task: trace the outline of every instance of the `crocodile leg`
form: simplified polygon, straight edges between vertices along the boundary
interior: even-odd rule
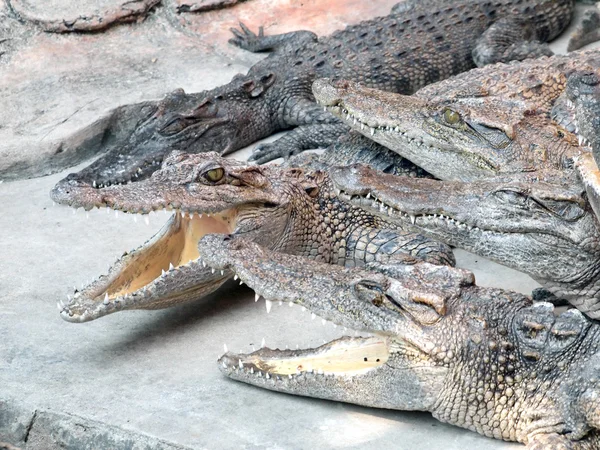
[[[235,37],[230,39],[229,43],[248,51],[255,53],[267,51],[276,51],[291,45],[297,46],[312,42],[316,42],[318,38],[316,34],[310,31],[302,30],[267,36],[264,35],[264,29],[261,25],[258,34],[251,31],[247,26],[240,22],[240,30],[233,28],[230,29]]]
[[[327,147],[335,143],[339,137],[349,132],[348,127],[342,124],[317,124],[296,127],[285,135],[271,143],[258,144],[255,148],[249,160],[256,161],[259,165],[281,157],[287,158],[302,152],[303,150]]]
[[[551,56],[553,53],[547,44],[539,41],[536,35],[536,31],[529,23],[516,20],[513,18],[504,18],[496,22],[487,29],[479,39],[472,53],[475,64],[480,67],[489,64],[519,60],[544,56]]]

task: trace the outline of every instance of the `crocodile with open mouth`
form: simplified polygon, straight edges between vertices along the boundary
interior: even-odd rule
[[[508,180],[489,179],[470,182],[415,179],[384,174],[364,165],[333,168],[329,173],[341,199],[386,218],[413,227],[416,231],[432,238],[486,257],[528,274],[559,298],[567,300],[592,318],[600,319],[600,224],[585,194],[585,187],[576,180],[560,184],[541,181],[528,174]]]
[[[280,141],[263,146],[255,156],[258,163],[302,149],[329,145],[348,128],[316,104],[310,87],[317,77],[349,78],[371,87],[409,94],[427,84],[467,70],[480,64],[552,53],[544,42],[557,36],[571,20],[575,0],[464,0],[449,2],[437,0],[427,2],[411,1],[400,4],[390,15],[369,20],[321,38],[309,31],[299,31],[272,36],[252,32],[241,24],[241,30],[234,30],[233,44],[253,52],[273,50],[268,57],[254,65],[246,75],[238,75],[230,83],[207,92],[186,94],[180,89],[158,103],[146,102],[128,116],[129,126],[121,121],[105,133],[105,138],[113,139],[110,150],[91,165],[59,183],[60,188],[68,189],[74,184],[83,183],[101,187],[143,179],[159,168],[163,157],[171,150],[183,150],[194,153],[212,151],[225,154],[248,145],[279,130],[295,128]]]
[[[554,108],[565,92],[568,78],[574,73],[588,72],[597,74],[600,70],[600,49],[547,57],[510,64],[497,64],[474,70],[428,86],[410,96],[376,90],[348,81],[317,80],[313,87],[317,100],[354,129],[405,157],[437,178],[448,180],[471,181],[490,177],[538,171],[540,177],[545,177],[544,172],[553,173],[571,171],[576,158],[588,150],[581,147],[586,141],[576,130],[576,124],[562,121]]]
[[[200,264],[197,242],[207,233],[239,234],[278,251],[302,255],[318,261],[346,266],[363,265],[368,262],[427,261],[436,264],[454,264],[454,257],[449,247],[409,231],[403,226],[392,223],[340,201],[331,189],[328,175],[324,172],[313,172],[275,166],[260,166],[222,158],[217,153],[191,154],[175,151],[166,158],[161,169],[146,180],[131,184],[101,188],[80,185],[65,193],[70,206],[88,209],[103,207],[134,214],[148,214],[152,211],[174,212],[164,227],[144,245],[124,255],[103,275],[69,299],[68,303],[59,302],[60,315],[67,321],[84,322],[124,309],[155,309],[197,299],[216,289],[233,274],[224,272],[215,272]]]
[[[429,411],[439,420],[469,429],[493,438],[525,443],[530,450],[555,449],[590,450],[600,447],[600,358],[599,349],[600,325],[587,319],[575,308],[555,317],[553,306],[547,303],[533,304],[530,298],[514,292],[475,286],[473,275],[468,271],[423,263],[412,265],[386,265],[376,268],[346,268],[308,262],[305,258],[270,251],[239,237],[211,235],[203,238],[198,245],[204,262],[218,270],[231,270],[266,300],[290,302],[301,305],[322,318],[357,331],[373,333],[371,337],[343,337],[316,348],[293,350],[273,350],[264,348],[249,354],[226,353],[218,360],[221,371],[230,378],[270,390],[388,409]]]

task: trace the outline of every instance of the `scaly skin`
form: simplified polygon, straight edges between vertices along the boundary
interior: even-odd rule
[[[588,200],[592,206],[597,216],[600,217],[600,172],[598,168],[600,163],[600,78],[595,72],[575,72],[569,77],[565,92],[553,111],[555,119],[575,128],[579,138],[580,144],[588,147],[590,152],[581,155],[576,162],[577,169],[588,196]]]
[[[335,188],[343,191],[338,195],[352,204],[402,224],[412,225],[418,232],[430,237],[487,257],[528,274],[561,299],[566,299],[590,317],[600,319],[600,227],[598,220],[586,198],[583,186],[575,180],[564,180],[564,184],[549,183],[527,176],[509,181],[492,179],[473,182],[457,182],[407,178],[384,174],[363,165],[336,168],[330,171]]]
[[[468,181],[501,175],[534,171],[571,170],[575,157],[588,150],[580,148],[578,138],[572,126],[560,126],[551,116],[552,108],[565,90],[568,76],[575,71],[600,73],[600,49],[509,64],[498,64],[475,70],[429,86],[411,96],[389,93],[364,87],[352,82],[317,80],[313,87],[317,100],[355,129],[381,144],[393,150],[440,179]]]
[[[422,5],[414,2],[387,16],[373,19],[320,38],[307,30],[272,36],[256,35],[241,24],[241,30],[232,30],[235,36],[231,43],[251,51],[274,50],[268,57],[254,65],[245,76],[238,75],[229,84],[207,92],[186,95],[179,90],[154,106],[148,104],[140,113],[139,123],[134,131],[88,168],[63,180],[56,190],[66,190],[78,184],[102,186],[133,181],[149,176],[158,166],[164,155],[171,150],[182,150],[194,153],[210,151],[225,153],[244,147],[279,130],[297,127],[280,142],[263,146],[254,157],[260,163],[281,156],[290,155],[302,149],[329,145],[348,129],[315,104],[311,86],[315,78],[328,77],[351,79],[370,87],[409,94],[423,86],[474,67],[473,52],[479,64],[550,53],[548,47],[541,43],[556,37],[569,22],[573,11],[573,0],[499,0],[491,3],[486,0],[462,0],[450,3],[434,1]]]
[[[305,172],[299,169],[283,169],[276,166],[259,166],[222,158],[217,153],[193,154],[174,152],[165,159],[162,168],[145,181],[97,189],[87,186],[79,186],[68,193],[71,206],[85,208],[106,207],[129,213],[147,214],[152,211],[162,210],[175,212],[161,231],[142,246],[126,254],[104,275],[79,292],[66,304],[59,303],[60,314],[67,321],[84,322],[124,309],[157,309],[197,299],[218,288],[232,273],[212,271],[198,263],[197,241],[207,233],[232,233],[246,237],[278,251],[306,256],[317,261],[346,266],[361,266],[370,262],[426,261],[437,264],[454,264],[454,258],[449,247],[405,230],[404,226],[399,226],[340,201],[331,189],[328,175],[323,172]]]
[[[296,350],[273,350],[264,348],[250,354],[227,353],[219,359],[219,368],[228,377],[270,390],[382,408],[429,411],[438,419],[494,438],[525,443],[529,449],[597,449],[600,444],[600,382],[599,326],[574,309],[555,317],[552,305],[546,303],[532,304],[530,298],[513,292],[475,286],[473,274],[463,270],[426,264],[383,266],[375,270],[351,269],[308,262],[303,258],[269,251],[250,241],[234,237],[211,235],[200,240],[199,248],[205,262],[216,269],[231,270],[267,301],[293,302],[338,325],[372,333],[372,337],[345,337],[312,349]]]

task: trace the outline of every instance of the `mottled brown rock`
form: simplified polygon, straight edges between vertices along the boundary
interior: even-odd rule
[[[218,9],[229,7],[248,0],[199,0],[195,1],[183,0],[174,0],[177,5],[177,12],[181,13],[184,12],[203,12]]]
[[[140,20],[155,6],[160,3],[160,0],[83,0],[75,2],[67,0],[56,0],[40,2],[33,2],[29,0],[7,0],[13,13],[23,20],[40,27],[45,31],[59,33],[101,31],[115,24]]]

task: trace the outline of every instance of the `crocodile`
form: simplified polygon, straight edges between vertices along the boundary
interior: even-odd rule
[[[563,180],[562,184],[557,182],[558,176],[550,177],[555,181],[551,183],[537,179],[529,174],[508,180],[490,179],[468,182],[410,178],[380,173],[365,165],[354,165],[330,169],[330,176],[341,199],[366,210],[402,224],[411,225],[416,231],[432,238],[483,256],[528,274],[558,298],[567,300],[590,317],[600,320],[600,223],[587,198],[584,186],[576,181]]]
[[[556,316],[550,303],[533,303],[530,297],[501,289],[477,287],[472,273],[459,269],[422,263],[410,265],[384,265],[377,268],[347,268],[307,262],[305,258],[271,251],[238,236],[210,235],[200,240],[199,247],[204,262],[215,269],[230,270],[268,301],[290,302],[304,307],[321,318],[370,336],[338,338],[317,348],[286,350],[261,349],[249,354],[226,353],[218,359],[219,368],[227,377],[269,390],[387,409],[428,411],[438,420],[466,428],[492,438],[522,442],[531,450],[552,449],[592,450],[600,447],[600,343],[600,324],[586,318],[575,308]]]
[[[493,177],[538,171],[542,178],[545,172],[554,173],[571,170],[577,157],[589,151],[583,145],[583,137],[576,132],[574,122],[563,126],[552,117],[553,108],[563,95],[570,75],[576,72],[600,73],[600,50],[596,49],[508,64],[489,65],[428,86],[409,96],[369,88],[350,81],[316,80],[313,87],[317,100],[354,129],[403,156],[439,179],[448,180],[471,181]]]
[[[347,127],[315,103],[311,87],[316,78],[327,77],[352,79],[370,87],[409,94],[427,84],[467,70],[479,64],[551,54],[546,42],[557,36],[570,22],[575,0],[463,0],[450,2],[413,0],[399,5],[390,15],[362,22],[321,38],[308,31],[298,31],[270,36],[264,35],[262,28],[257,35],[241,23],[230,43],[252,52],[271,51],[268,57],[252,66],[246,75],[238,75],[228,84],[206,92],[187,94],[182,90],[175,91],[157,103],[147,103],[140,107],[139,119],[130,134],[118,128],[105,134],[120,136],[109,151],[85,169],[62,180],[57,188],[66,190],[76,184],[87,184],[99,187],[142,180],[159,168],[163,156],[170,150],[183,150],[195,153],[211,151],[227,154],[281,130],[294,129],[275,143],[262,145],[253,157],[260,164],[281,154],[290,155],[301,149],[330,145],[339,136],[347,132]]]
[[[81,185],[68,192],[70,205],[76,208],[108,208],[127,213],[145,215],[155,211],[173,212],[163,228],[143,245],[123,255],[107,272],[57,306],[63,319],[73,322],[86,322],[114,312],[129,309],[156,309],[194,300],[215,290],[231,277],[231,273],[213,271],[200,263],[197,241],[208,233],[232,233],[246,237],[278,251],[302,255],[318,261],[346,266],[361,265],[370,262],[383,263],[418,260],[444,265],[456,262],[450,248],[407,230],[403,227],[340,201],[332,191],[327,173],[274,166],[260,166],[224,158],[213,152],[196,154],[174,151],[165,158],[161,169],[144,181],[101,188]]]

